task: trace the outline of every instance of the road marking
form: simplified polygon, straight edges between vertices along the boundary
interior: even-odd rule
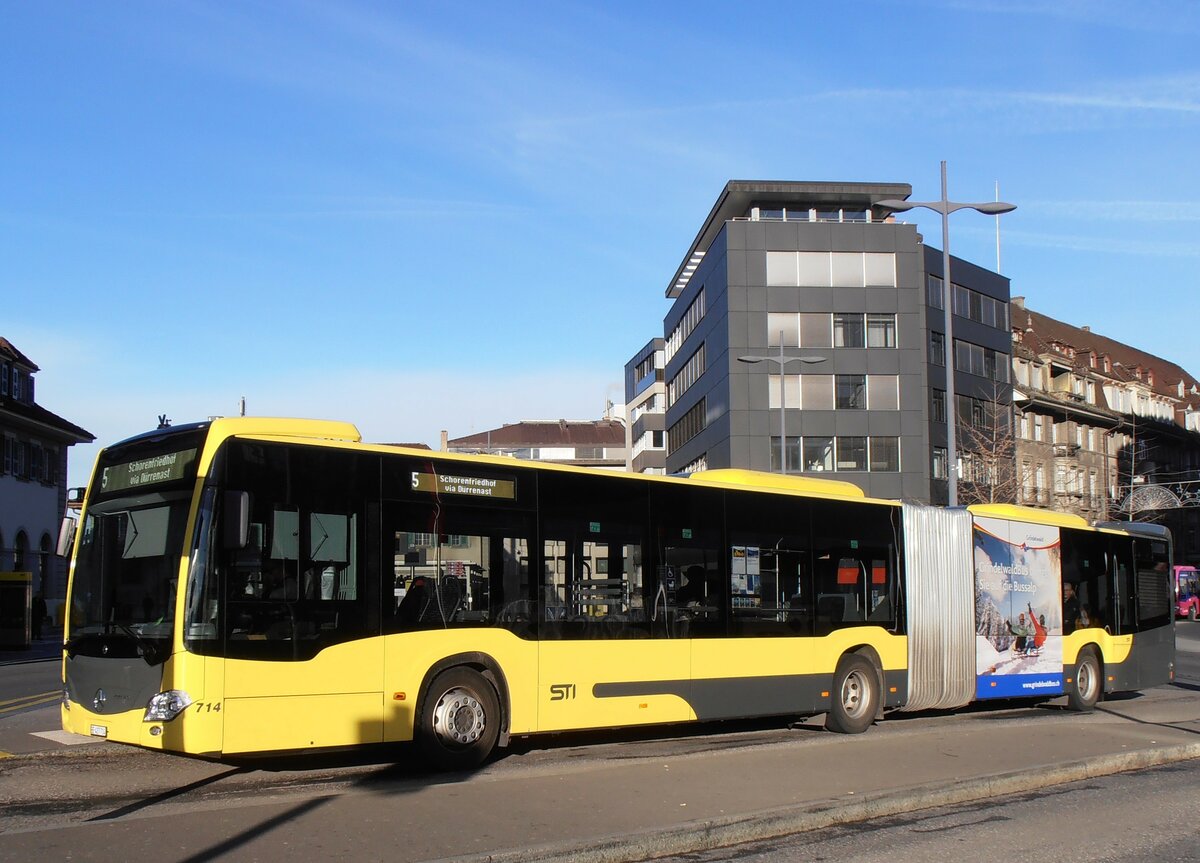
[[[5,751],[0,751],[0,759],[10,758],[14,756],[10,753]]]
[[[51,704],[61,699],[61,693],[56,691],[46,692],[9,700],[0,704],[0,716],[25,710],[29,708]]]
[[[89,736],[77,734],[60,730],[52,730],[54,731],[34,732],[30,735],[68,746],[89,744],[103,742],[102,738],[94,738]]]
[[[39,698],[59,693],[59,689],[51,691],[40,693],[24,695],[16,698],[0,701],[0,708],[20,701],[24,701],[28,699]]]

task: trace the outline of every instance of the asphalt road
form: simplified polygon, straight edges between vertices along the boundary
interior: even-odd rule
[[[840,863],[925,863],[932,860],[1054,861],[1058,863],[1187,863],[1200,860],[1200,772],[1193,762],[1069,784],[981,803],[937,808],[783,838],[658,859],[656,863],[774,863],[797,860],[836,860]]]
[[[32,735],[57,725],[57,705],[21,706],[20,698],[56,690],[57,662],[0,667],[0,692],[13,709],[0,715],[0,749],[43,752],[37,757],[0,761],[0,860],[35,857],[110,860],[115,847],[130,857],[139,848],[163,860],[197,861],[224,858],[290,861],[298,853],[427,860],[564,840],[564,836],[609,835],[610,829],[704,831],[748,805],[759,813],[814,800],[861,801],[883,783],[890,794],[941,775],[943,784],[1032,764],[1084,761],[1111,753],[1200,741],[1200,623],[1180,623],[1178,683],[1133,698],[1115,699],[1087,718],[1048,706],[989,706],[943,715],[895,715],[859,739],[825,734],[817,722],[790,727],[779,720],[731,725],[557,736],[519,743],[510,753],[473,776],[432,776],[410,767],[403,747],[329,757],[219,764],[101,743],[69,747]],[[1195,787],[1179,790],[1195,811],[1199,804]],[[1072,822],[1070,832],[1091,835],[1090,823]]]

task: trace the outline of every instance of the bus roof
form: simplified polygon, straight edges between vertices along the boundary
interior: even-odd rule
[[[1011,504],[976,504],[966,507],[973,515],[1064,527],[1089,528],[1088,522],[1080,516],[1048,510]]]
[[[706,470],[691,474],[687,479],[707,484],[726,485],[761,489],[782,490],[817,496],[835,496],[862,499],[866,498],[864,491],[858,486],[850,482],[802,476],[794,476],[743,469],[731,469]]]

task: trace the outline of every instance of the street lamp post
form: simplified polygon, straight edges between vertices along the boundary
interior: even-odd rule
[[[827,357],[819,356],[803,356],[785,357],[784,352],[784,334],[782,330],[779,335],[780,348],[778,357],[770,356],[738,356],[738,361],[750,364],[762,362],[768,362],[776,364],[779,368],[780,380],[780,413],[781,473],[786,474],[788,470],[786,440],[786,385],[784,371],[787,364],[791,362],[798,362],[806,364],[816,363],[825,361]]]
[[[950,274],[949,227],[949,215],[957,210],[972,209],[984,214],[997,216],[1016,210],[1016,205],[999,201],[974,203],[952,202],[948,200],[946,160],[941,162],[941,201],[926,202],[888,199],[875,202],[875,206],[899,212],[917,208],[925,208],[941,214],[942,220],[943,272],[943,301],[945,316],[946,392],[948,506],[957,506],[956,409],[954,378],[953,304],[952,285]]]

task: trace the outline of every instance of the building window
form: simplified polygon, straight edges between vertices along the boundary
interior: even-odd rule
[[[787,445],[787,467],[789,472],[801,470],[800,455],[800,437],[786,437]],[[770,442],[771,454],[771,471],[780,471],[782,467],[780,452],[780,442],[778,436],[771,436]]]
[[[942,423],[946,422],[946,394],[945,390],[935,389],[931,389],[931,413],[932,421]]]
[[[767,345],[773,347],[783,346],[788,347],[798,347],[800,343],[799,316],[794,313],[768,313],[767,328]]]
[[[945,366],[945,338],[943,333],[934,331],[930,331],[929,352],[929,360],[931,364],[939,366]]]
[[[833,437],[805,436],[803,440],[803,470],[811,472],[825,472],[834,470]]]
[[[702,342],[697,349],[688,359],[668,384],[667,389],[667,396],[668,406],[675,404],[678,400],[703,373],[705,368],[705,346]]]
[[[801,398],[800,405],[806,410],[832,410],[835,405],[834,398],[833,375],[807,374],[799,376],[801,388]]]
[[[860,348],[865,347],[864,315],[860,313],[834,313],[833,319],[834,347],[843,347]]]
[[[870,438],[870,472],[900,472],[900,456],[899,437],[892,437],[876,436]]]
[[[896,348],[896,314],[866,314],[866,325],[867,347],[874,348]]]
[[[934,479],[948,479],[947,467],[948,469],[947,449],[943,447],[934,447],[932,458],[932,475]]]
[[[10,365],[7,361],[0,364],[0,396],[9,396],[9,383]]]
[[[867,471],[867,438],[855,436],[838,436],[836,440],[836,462],[838,471]]]
[[[28,549],[28,539],[25,531],[19,531],[16,535],[13,551],[13,569],[16,571],[24,571],[26,563],[26,556]]]
[[[944,291],[943,280],[939,277],[930,274],[927,278],[927,302],[928,306],[939,309],[944,309]]]
[[[799,339],[802,347],[832,347],[831,322],[831,315],[827,313],[801,313],[799,317],[800,325]]]
[[[705,310],[705,293],[702,285],[696,297],[684,312],[679,321],[673,329],[667,341],[664,361],[669,362],[704,316]]]
[[[1007,303],[957,284],[953,288],[954,314],[977,322],[987,326],[1005,331],[1009,330]]]
[[[1009,378],[1009,369],[1006,354],[955,338],[955,366],[957,370],[1007,384]]]
[[[867,385],[868,403],[871,410],[899,410],[898,383],[899,379],[898,375],[867,375]]]
[[[780,396],[780,375],[769,375],[768,379],[769,395],[769,408],[778,409],[786,405],[790,409],[801,408],[804,404],[801,399],[801,376],[797,375],[782,376],[785,388],[784,397],[782,403]]]
[[[835,384],[836,400],[835,405],[837,409],[867,409],[866,375],[835,375]]]
[[[702,397],[699,401],[682,416],[668,431],[668,444],[671,452],[675,451],[702,431],[706,424],[706,399]]]
[[[836,252],[800,252],[766,251],[766,273],[768,286],[835,287],[896,287],[895,255],[890,253]]]
[[[952,284],[953,313],[958,316],[966,318],[970,318],[970,291],[962,285]]]

